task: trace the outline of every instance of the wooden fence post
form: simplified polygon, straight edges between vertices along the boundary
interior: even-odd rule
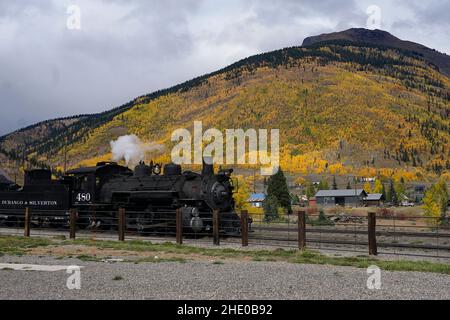
[[[180,208],[176,210],[176,243],[180,245],[183,243],[183,234],[182,236],[183,230],[182,211]]]
[[[248,211],[246,210],[242,210],[241,213],[241,225],[242,241],[242,245],[243,247],[247,247],[248,245]]]
[[[368,237],[369,251],[369,255],[378,255],[377,251],[376,234],[376,213],[374,212],[369,212],[368,215]]]
[[[220,224],[219,211],[217,210],[213,210],[213,244],[219,246],[220,244],[219,225]]]
[[[70,239],[75,239],[76,237],[76,223],[78,214],[77,209],[73,208],[71,209],[70,210]]]
[[[28,207],[26,207],[25,210],[24,227],[24,236],[26,237],[30,237],[30,229],[31,213],[31,209]]]
[[[305,211],[298,211],[298,247],[301,251],[302,250],[306,249],[306,216]]]
[[[118,235],[119,241],[124,241],[125,239],[125,209],[123,208],[119,208],[118,227]]]

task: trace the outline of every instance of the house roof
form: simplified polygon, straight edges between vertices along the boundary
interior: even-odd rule
[[[248,199],[248,202],[261,202],[265,200],[266,198],[266,194],[262,193],[252,193]]]
[[[378,201],[383,200],[383,195],[378,193],[373,193],[375,194],[368,194],[364,199],[364,200],[369,201]]]
[[[336,190],[320,190],[316,193],[315,197],[349,197],[357,195],[358,196],[367,196],[367,193],[362,189],[340,189]]]

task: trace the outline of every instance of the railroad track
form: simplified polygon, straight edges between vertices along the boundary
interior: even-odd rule
[[[388,231],[376,231],[376,236],[394,236],[392,235],[400,236],[423,237],[436,238],[437,236],[440,238],[446,238],[450,239],[450,233],[444,233],[422,232]],[[306,231],[308,233],[313,233],[336,234],[350,234],[367,235],[367,231],[363,230],[354,230],[352,231],[335,229],[335,230],[316,228],[307,228]],[[284,232],[288,232],[297,233],[297,228],[279,227],[275,227],[253,226],[251,230],[258,231],[264,231],[277,232],[279,231]]]
[[[355,247],[367,248],[368,244],[367,240],[361,240],[362,236],[367,236],[367,232],[359,230],[330,230],[315,228],[307,229],[307,244],[342,246],[346,246],[349,250]],[[271,246],[290,247],[296,247],[297,241],[296,228],[287,228],[283,227],[279,228],[254,226],[249,234],[249,240],[250,244],[255,244]],[[423,244],[415,243],[403,243],[385,242],[380,239],[377,244],[379,248],[392,248],[431,251],[440,252],[444,254],[438,254],[440,258],[450,259],[450,246],[430,243]],[[83,238],[92,238],[109,240],[116,239],[117,233],[112,231],[100,230],[93,230],[89,231],[79,231],[76,237]],[[68,230],[63,229],[59,230],[48,228],[32,229],[32,236],[50,237],[63,236],[68,237]],[[401,232],[391,232],[379,231],[376,235],[383,236],[394,236],[399,237],[400,235],[418,238],[423,237],[429,239],[437,235],[433,233]],[[146,235],[139,235],[135,232],[127,231],[127,239],[141,239],[156,240],[169,239],[163,235],[149,233]],[[19,228],[0,227],[0,235],[23,235],[23,230]],[[329,238],[333,234],[350,237],[355,237],[355,239]],[[439,238],[450,238],[448,234],[439,234]],[[317,237],[319,233],[329,236],[327,237]],[[173,235],[170,239],[175,239]],[[346,251],[343,247],[340,249]],[[358,239],[354,236],[359,236]],[[198,241],[202,240],[199,237]],[[194,238],[189,240],[195,240]]]

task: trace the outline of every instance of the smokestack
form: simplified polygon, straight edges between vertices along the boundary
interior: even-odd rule
[[[213,176],[214,174],[214,170],[213,161],[212,157],[204,157],[203,160],[202,176]]]

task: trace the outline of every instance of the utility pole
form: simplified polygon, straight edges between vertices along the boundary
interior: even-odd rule
[[[257,169],[253,168],[253,192],[255,195],[256,191],[256,170]]]
[[[19,168],[18,170],[19,165],[19,161],[17,157],[18,156],[16,152],[15,156],[14,165],[14,181],[16,185],[17,183],[17,175]]]
[[[66,174],[67,168],[67,136],[65,137],[64,152],[64,175]]]
[[[22,150],[22,167],[25,172],[26,166],[25,168],[26,164],[26,160],[25,151],[25,147],[23,147]]]

